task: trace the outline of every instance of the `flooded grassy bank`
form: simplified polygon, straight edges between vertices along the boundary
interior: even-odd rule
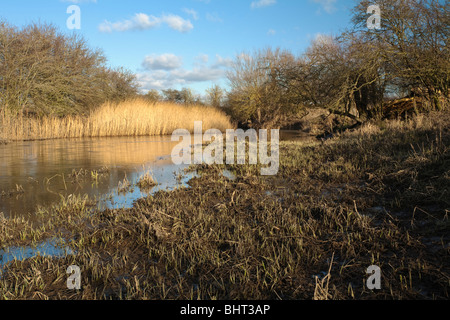
[[[99,210],[93,208],[91,199],[80,196],[67,196],[57,205],[40,209],[37,214],[42,223],[36,228],[23,218],[0,219],[0,249],[37,246],[49,239],[61,238],[71,251],[63,256],[37,256],[26,259],[17,259],[6,264],[0,280],[0,299],[378,299],[448,299],[450,286],[449,232],[450,148],[450,115],[442,113],[428,116],[420,116],[407,122],[393,121],[371,124],[325,141],[284,141],[280,143],[280,167],[277,177],[260,177],[260,167],[255,165],[233,166],[194,166],[190,168],[196,174],[185,187],[169,191],[160,191],[136,201],[132,208]],[[366,288],[367,268],[372,265],[378,265],[382,271],[381,290],[370,290]],[[79,266],[81,271],[81,290],[68,290],[66,269],[72,265]],[[223,176],[224,168],[234,176]]]

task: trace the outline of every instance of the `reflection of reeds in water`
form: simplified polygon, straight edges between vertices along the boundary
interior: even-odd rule
[[[0,164],[0,170],[5,175],[14,176],[17,172],[34,171],[38,173],[40,181],[46,177],[50,177],[55,174],[54,167],[58,168],[58,172],[66,172],[68,181],[89,181],[96,172],[90,172],[97,169],[99,174],[104,173],[103,168],[112,168],[118,165],[128,165],[139,166],[145,163],[156,161],[158,166],[173,165],[170,155],[174,146],[179,142],[171,142],[169,137],[117,137],[113,138],[62,139],[49,141],[35,141],[31,143],[25,142],[20,144],[24,147],[10,148],[6,145],[7,151],[2,155],[3,150],[0,150],[1,159]],[[0,190],[6,187],[0,185]],[[68,162],[73,165],[67,167]]]
[[[3,111],[0,115],[0,140],[28,140],[62,138],[97,137],[161,135],[170,135],[175,129],[188,129],[193,133],[194,121],[203,121],[203,130],[214,128],[224,131],[233,127],[228,117],[224,112],[216,108],[200,106],[186,106],[169,103],[153,103],[140,99],[134,99],[117,104],[106,103],[99,108],[91,112],[90,116],[69,116],[61,118],[55,117],[43,117],[38,119],[18,116],[12,116]]]
[[[4,191],[4,190],[0,192],[0,198],[5,197],[10,197],[24,194],[25,192],[22,185],[20,185],[16,184],[16,188],[8,191]]]

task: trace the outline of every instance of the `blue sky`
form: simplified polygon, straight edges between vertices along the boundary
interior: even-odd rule
[[[350,24],[350,11],[356,0],[142,0],[13,0],[3,1],[0,13],[0,17],[14,25],[20,26],[39,21],[54,24],[67,33],[77,32],[83,35],[91,47],[102,49],[112,67],[122,66],[137,74],[142,90],[190,87],[199,94],[203,94],[204,90],[214,84],[227,85],[225,71],[231,60],[241,52],[249,52],[269,46],[288,49],[295,54],[301,54],[318,34],[338,34]],[[81,18],[81,29],[68,30],[67,19],[72,15],[67,13],[67,8],[72,5],[76,5],[80,8]]]

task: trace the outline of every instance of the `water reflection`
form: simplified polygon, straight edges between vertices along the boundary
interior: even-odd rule
[[[150,172],[159,184],[151,192],[162,189],[175,187],[186,183],[191,176],[186,176],[180,180],[176,177],[185,166],[177,166],[173,164],[170,155],[177,142],[172,142],[169,135],[165,137],[139,137],[95,138],[22,142],[8,144],[0,146],[0,211],[7,217],[14,215],[33,215],[37,205],[47,206],[59,201],[61,195],[66,196],[70,194],[88,194],[91,198],[104,199],[111,195],[110,200],[103,202],[102,206],[131,206],[133,201],[137,198],[149,193],[140,190],[136,185],[129,194],[118,194],[117,189],[118,183],[126,178],[134,185],[145,172]],[[109,172],[96,177],[89,174],[83,179],[69,179],[69,175],[75,170],[97,171],[106,167]]]

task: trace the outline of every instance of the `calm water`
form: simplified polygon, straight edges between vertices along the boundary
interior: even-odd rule
[[[47,206],[58,202],[62,196],[67,196],[71,194],[88,194],[91,198],[105,199],[98,204],[104,207],[129,207],[136,199],[161,189],[170,189],[186,183],[193,175],[184,175],[181,180],[175,177],[187,166],[177,166],[173,164],[170,155],[177,142],[171,142],[170,136],[164,137],[133,137],[55,140],[12,143],[0,146],[0,210],[7,218],[13,215],[32,216],[38,205]],[[118,193],[118,184],[126,178],[133,185],[147,172],[150,172],[159,185],[149,190],[142,191],[135,185],[127,193]],[[110,171],[96,180],[89,175],[78,182],[74,182],[68,176],[75,170],[100,170],[106,166]],[[8,195],[1,195],[2,191]]]

